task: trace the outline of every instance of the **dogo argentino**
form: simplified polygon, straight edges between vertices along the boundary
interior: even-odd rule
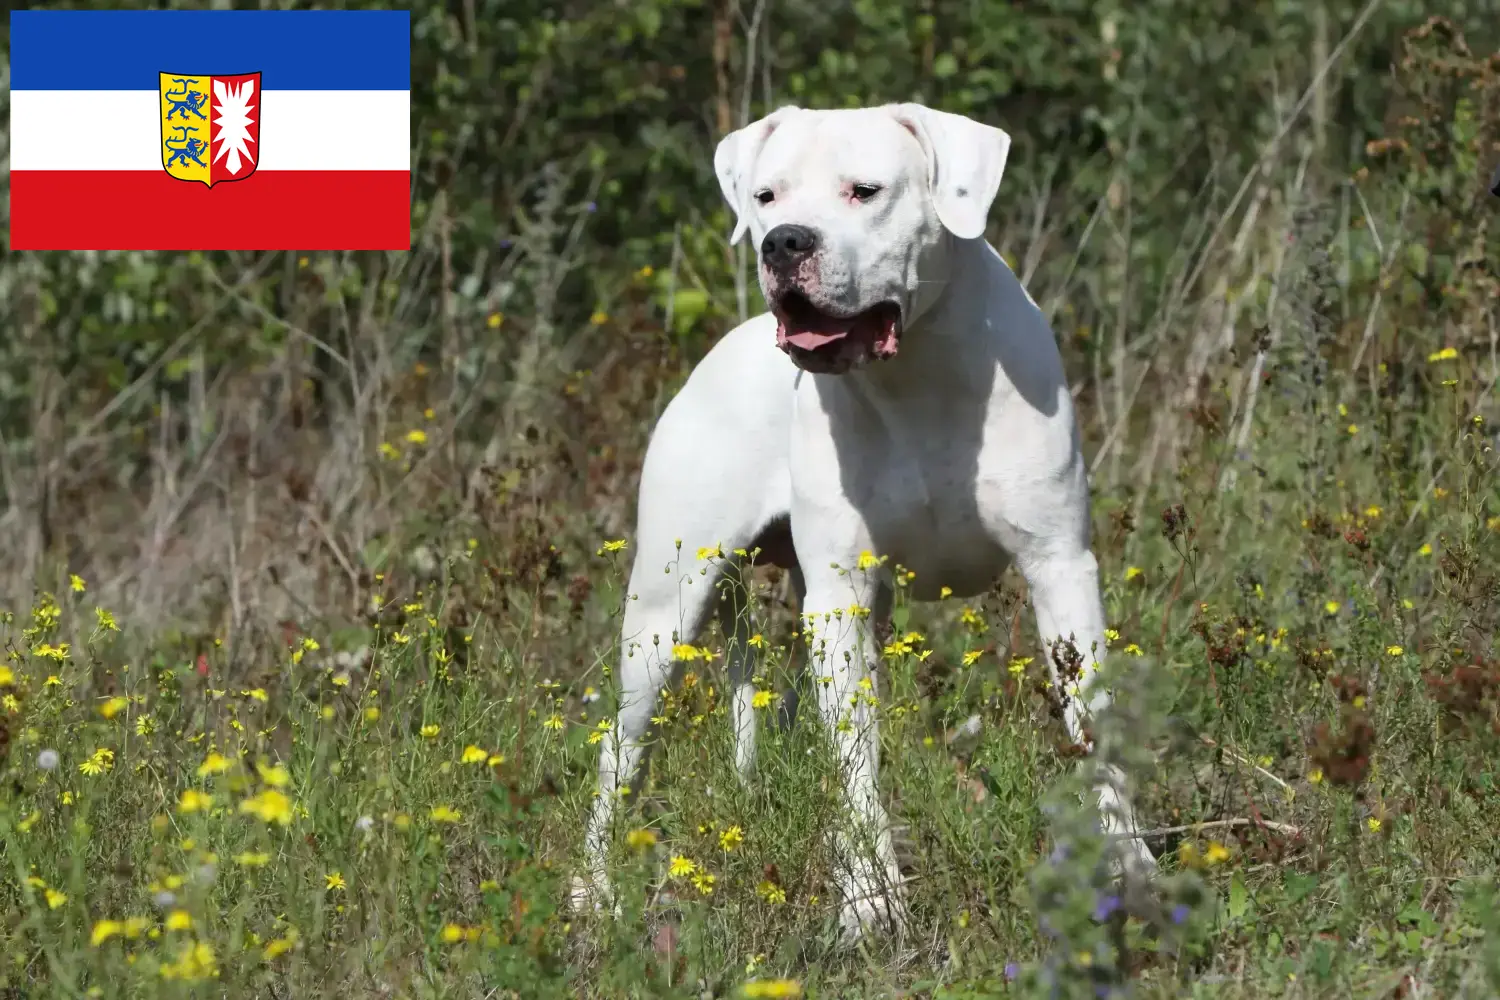
[[[731,330],[704,358],[660,418],[643,463],[635,547],[620,649],[618,720],[602,749],[598,792],[586,836],[587,873],[574,881],[574,903],[601,902],[608,894],[605,854],[616,804],[640,774],[646,731],[661,690],[673,676],[673,645],[694,642],[716,605],[726,639],[737,762],[743,773],[753,765],[755,653],[747,611],[714,586],[734,557],[716,561],[705,579],[691,555],[700,549],[745,550],[790,569],[800,599],[819,710],[839,754],[850,819],[836,834],[842,926],[848,934],[905,917],[887,818],[877,793],[879,743],[876,711],[861,697],[881,654],[871,625],[889,616],[894,564],[913,570],[910,591],[920,600],[980,594],[1013,559],[1029,583],[1041,637],[1072,642],[1082,674],[1063,694],[1070,736],[1086,742],[1085,721],[1109,701],[1109,693],[1088,683],[1106,644],[1097,566],[1091,551],[1088,484],[1067,383],[1050,325],[1012,271],[982,236],[1011,144],[1006,132],[954,114],[903,104],[852,110],[781,109],[721,140],[714,167],[737,221],[730,243],[750,233],[758,250],[760,285],[771,310]],[[1098,789],[1105,830],[1118,834],[1122,865],[1147,873],[1156,861],[1139,838],[1121,777],[1107,775]],[[857,569],[867,551],[889,558],[875,568]]]

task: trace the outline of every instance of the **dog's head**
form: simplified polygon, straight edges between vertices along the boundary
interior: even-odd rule
[[[721,140],[713,161],[725,197],[738,218],[731,243],[750,233],[758,252],[760,285],[778,320],[778,343],[800,368],[814,372],[838,373],[896,353],[902,332],[935,300],[944,285],[944,262],[950,239],[982,239],[988,212],[1002,176],[1011,140],[1005,132],[961,116],[910,103],[876,108],[822,111],[785,107]]]

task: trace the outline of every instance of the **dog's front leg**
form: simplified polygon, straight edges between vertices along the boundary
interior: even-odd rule
[[[1031,588],[1039,632],[1054,684],[1065,708],[1065,724],[1072,740],[1092,749],[1087,729],[1090,718],[1105,710],[1112,700],[1105,686],[1092,682],[1105,652],[1105,630],[1096,559],[1086,547],[1059,546],[1041,556],[1020,560],[1020,566]],[[1120,837],[1118,861],[1134,874],[1145,877],[1156,870],[1156,860],[1144,841],[1130,836],[1139,830],[1123,776],[1117,768],[1106,767],[1096,789],[1104,833]],[[1077,671],[1076,676],[1063,677],[1060,665]]]
[[[835,833],[835,855],[843,904],[841,922],[846,940],[852,940],[871,927],[882,924],[897,930],[906,922],[897,867],[886,812],[880,802],[877,782],[879,762],[878,701],[873,670],[879,651],[873,630],[874,621],[890,613],[889,587],[881,578],[883,571],[852,570],[845,576],[827,568],[808,574],[804,624],[808,636],[809,668],[820,711],[838,758],[849,817]]]

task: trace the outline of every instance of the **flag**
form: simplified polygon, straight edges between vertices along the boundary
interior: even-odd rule
[[[51,11],[11,13],[10,237],[13,250],[410,249],[410,14],[401,11]]]

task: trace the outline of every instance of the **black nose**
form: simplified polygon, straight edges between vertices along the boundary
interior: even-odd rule
[[[777,271],[785,271],[809,257],[818,247],[817,234],[809,228],[797,225],[783,224],[775,227],[767,233],[761,245],[762,260],[770,268]]]

